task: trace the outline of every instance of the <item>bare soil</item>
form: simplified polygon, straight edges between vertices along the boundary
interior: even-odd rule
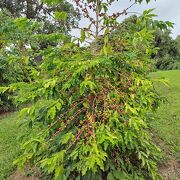
[[[167,164],[160,165],[159,170],[160,173],[163,178],[163,180],[179,180],[180,178],[180,162],[179,162],[175,160],[171,160],[166,163]]]
[[[0,111],[0,118],[4,118],[4,117],[9,115],[13,113],[14,112],[4,112]]]
[[[39,180],[39,178],[41,175],[39,170],[35,167],[26,166],[23,170],[17,170],[10,176],[10,180]]]
[[[164,141],[158,138],[157,137],[155,143],[160,147],[165,154],[165,158],[167,158],[160,164],[158,170],[159,168],[159,173],[160,173],[163,179],[164,180],[180,180],[180,161],[176,160],[170,148],[166,145]]]

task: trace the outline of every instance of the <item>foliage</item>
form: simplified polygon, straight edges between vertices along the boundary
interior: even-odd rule
[[[153,132],[153,134],[156,133],[154,138],[155,138],[157,142],[157,137],[161,138],[166,144],[161,148],[166,152],[168,149],[168,153],[165,157],[169,157],[169,150],[176,155],[178,161],[179,157],[179,151],[180,143],[179,145],[180,139],[179,132],[178,119],[180,116],[179,108],[180,100],[178,97],[180,97],[179,93],[180,91],[180,83],[177,77],[180,77],[180,71],[174,71],[166,71],[151,73],[152,79],[163,78],[167,78],[169,81],[169,87],[163,85],[159,83],[156,83],[156,88],[162,95],[166,96],[168,95],[168,103],[161,106],[155,114],[157,118],[150,122]],[[18,154],[20,143],[20,139],[16,137],[21,134],[22,136],[24,133],[24,127],[18,128],[17,123],[18,117],[16,112],[15,114],[11,114],[7,116],[0,117],[0,143],[1,141],[0,148],[0,179],[6,179],[13,169],[12,164],[14,157]],[[173,174],[169,174],[169,177],[173,177]],[[178,169],[176,169],[177,173],[178,176]],[[178,178],[177,176],[173,178]],[[162,147],[162,142],[161,145]]]
[[[157,55],[155,56],[157,57],[161,57],[161,58],[166,56],[167,55],[172,56],[170,57],[175,57],[179,56],[178,48],[177,43],[173,40],[171,36],[170,37],[171,32],[170,30],[162,31],[158,30],[160,31],[156,31],[155,38],[155,46],[160,48]]]
[[[180,35],[178,35],[175,40],[177,44],[178,50],[179,48],[179,54],[180,52]]]
[[[29,27],[25,18],[15,20],[11,17],[4,14],[6,13],[0,12],[0,17],[1,15],[0,22],[0,70],[0,85],[9,85],[9,84],[21,81],[29,81],[30,79],[29,70],[30,68],[28,64],[29,59],[26,56],[27,52],[25,50],[23,42],[27,40],[27,37],[28,33],[32,30],[28,29],[30,26],[29,24]],[[14,108],[12,100],[11,94],[7,93],[6,94],[0,95],[0,112],[12,110]],[[20,35],[17,37],[9,34],[12,33],[16,33]],[[22,35],[26,35],[26,39],[24,36]]]
[[[9,1],[3,0],[0,3],[0,9],[3,10],[5,9],[9,11],[13,17],[26,17],[29,19],[33,19],[39,22],[43,22],[43,27],[42,31],[47,34],[58,31],[67,32],[71,30],[72,26],[73,26],[77,25],[77,21],[80,17],[78,11],[74,9],[72,5],[66,1],[61,0],[55,1],[57,2],[53,4],[49,3],[52,1],[44,0],[40,0],[42,1],[36,0],[13,0]],[[57,16],[56,16],[58,12],[65,12],[67,16],[65,20],[61,15],[61,18],[57,18]]]
[[[145,179],[149,178],[156,179],[159,177],[156,164],[160,154],[159,148],[152,143],[146,120],[150,113],[158,107],[161,100],[155,90],[152,82],[147,75],[151,68],[151,56],[157,49],[153,47],[154,33],[154,29],[149,30],[149,23],[154,15],[151,10],[147,10],[136,21],[136,27],[141,27],[137,30],[125,33],[122,39],[125,45],[125,49],[119,52],[116,49],[116,44],[113,48],[109,41],[109,34],[117,24],[117,18],[119,15],[126,14],[127,9],[121,13],[110,16],[107,13],[108,8],[113,1],[103,4],[101,0],[88,1],[88,8],[94,10],[96,17],[92,23],[96,26],[96,31],[91,33],[91,26],[86,29],[81,29],[81,36],[80,41],[83,42],[90,37],[94,37],[96,45],[98,44],[99,36],[99,31],[103,32],[104,41],[100,49],[96,46],[94,52],[89,51],[89,49],[79,47],[75,42],[71,41],[62,34],[58,33],[47,34],[49,35],[34,33],[30,34],[28,42],[31,48],[36,47],[36,55],[40,54],[42,57],[42,63],[36,68],[31,68],[30,71],[33,77],[30,81],[26,82],[14,83],[6,87],[1,87],[0,92],[5,93],[14,92],[16,104],[26,108],[21,109],[20,115],[25,118],[29,128],[41,127],[41,131],[31,138],[26,138],[22,148],[22,155],[14,162],[21,168],[26,162],[37,163],[48,178],[63,179],[125,179],[129,178],[134,179]],[[83,12],[86,17],[88,13],[84,8],[87,4],[78,1],[77,5]],[[38,43],[44,41],[51,42],[43,48],[39,48]],[[105,28],[100,30],[101,25]],[[62,16],[58,12],[57,16]],[[25,56],[29,58],[29,54]]]
[[[58,40],[63,38],[63,34],[56,32],[57,33],[45,34],[40,32],[43,32],[44,25],[35,21],[32,21],[24,17],[20,18],[14,18],[6,11],[1,11],[0,14],[1,15],[0,22],[0,53],[1,51],[0,58],[0,82],[1,86],[10,85],[8,84],[19,82],[30,82],[33,78],[33,73],[36,72],[42,60],[42,56],[40,50],[50,45],[52,46],[56,46],[61,42]],[[13,110],[14,106],[12,101],[11,92],[8,93],[0,94],[0,111],[6,111]]]
[[[163,57],[159,57],[155,60],[157,61],[156,64],[157,68],[161,70],[179,70],[180,68],[180,58],[174,58],[169,55],[167,55]]]
[[[159,49],[158,53],[155,56],[156,62],[157,60],[156,64],[157,68],[163,70],[180,69],[180,48],[178,45],[178,41],[171,38],[173,37],[170,36],[171,32],[170,30],[162,31],[158,30],[160,31],[156,31],[155,38],[155,46],[160,48]]]
[[[107,174],[108,179],[127,177],[131,176],[134,178],[150,176],[156,178],[156,164],[154,160],[158,155],[158,148],[149,142],[150,137],[146,131],[145,114],[151,109],[156,107],[155,98],[159,99],[152,90],[153,88],[152,84],[145,76],[143,68],[146,67],[147,59],[146,55],[137,49],[138,44],[142,41],[147,42],[146,39],[138,40],[146,36],[151,38],[151,34],[144,32],[139,32],[138,36],[130,40],[128,44],[134,44],[129,48],[132,50],[120,54],[94,57],[86,52],[82,52],[73,44],[63,46],[60,48],[48,48],[43,57],[46,61],[42,63],[40,75],[33,83],[23,83],[10,86],[8,90],[12,88],[20,89],[19,94],[16,99],[19,104],[33,102],[32,106],[22,110],[22,114],[26,115],[30,118],[28,122],[30,126],[39,123],[44,123],[46,130],[40,133],[35,139],[31,139],[23,145],[24,154],[15,162],[21,164],[27,161],[32,160],[39,163],[41,167],[49,173],[55,173],[55,178],[77,178],[82,176],[86,179],[92,179],[94,176],[101,177]],[[142,60],[138,60],[141,54]],[[143,59],[146,63],[141,63]]]
[[[153,59],[155,60],[155,64],[158,69],[165,70],[174,69],[178,69],[180,68],[179,64],[180,56],[179,52],[180,48],[178,45],[178,37],[175,41],[171,36],[171,30],[169,27],[173,28],[173,24],[168,21],[164,22],[155,20],[150,20],[150,22],[148,22],[148,26],[149,30],[156,28],[156,30],[154,33],[155,38],[154,39],[154,45],[157,49],[157,53],[152,54]],[[111,32],[111,38],[112,46],[116,46],[117,50],[120,51],[124,50],[124,44],[121,37],[123,37],[126,33],[128,30],[130,34],[133,31],[139,31],[142,27],[136,25],[137,16],[133,15],[135,16],[131,16],[123,21],[116,29],[112,34]],[[154,16],[156,15],[151,15]]]
[[[159,48],[159,50],[157,54],[156,54],[154,58],[156,59],[156,67],[159,69],[163,70],[180,69],[180,53],[178,45],[176,41],[170,36],[171,32],[170,30],[165,30],[167,31],[156,31],[155,37],[155,46]]]

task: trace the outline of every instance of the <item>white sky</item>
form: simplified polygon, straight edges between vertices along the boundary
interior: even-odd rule
[[[175,38],[178,35],[180,35],[180,0],[152,0],[149,4],[143,3],[139,5],[139,4],[133,6],[129,11],[141,13],[146,9],[155,8],[155,9],[154,13],[158,15],[157,19],[165,21],[167,21],[167,20],[172,22],[175,23],[174,28],[172,31],[173,32],[172,36]],[[126,8],[130,5],[132,4],[133,0],[129,1],[131,0],[118,0],[118,1],[113,3],[112,7],[110,9],[110,13],[119,12]],[[86,27],[88,24],[88,20],[83,18],[79,23],[80,25],[80,27]],[[78,36],[79,32],[78,30],[73,30],[72,33],[73,35]],[[128,16],[121,16],[120,18],[120,22],[121,21]]]

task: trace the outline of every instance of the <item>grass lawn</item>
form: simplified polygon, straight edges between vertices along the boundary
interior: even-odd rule
[[[169,87],[165,86],[160,83],[156,83],[156,87],[162,96],[167,96],[168,102],[160,107],[156,113],[156,117],[154,121],[151,121],[151,126],[153,130],[153,134],[155,134],[155,139],[161,139],[164,144],[161,148],[168,147],[170,150],[171,154],[176,160],[180,160],[180,102],[180,71],[159,71],[151,74],[152,78],[157,78],[164,77],[169,79]],[[13,170],[13,166],[12,163],[19,151],[20,143],[17,138],[17,137],[23,133],[24,129],[18,127],[17,113],[16,113],[5,116],[0,117],[0,180],[3,180],[10,175]]]
[[[20,128],[18,128],[17,119],[17,113],[12,114],[6,115],[0,117],[0,180],[2,180],[6,179],[6,177],[10,175],[10,174],[13,170],[13,166],[12,163],[14,159],[18,154],[20,142],[18,142],[17,137],[22,133],[22,129]]]
[[[168,87],[161,83],[156,83],[156,87],[160,94],[166,97],[168,101],[166,104],[161,105],[161,106],[158,110],[156,115],[157,119],[151,122],[151,125],[155,133],[159,138],[163,140],[165,144],[171,152],[176,158],[178,160],[180,160],[180,70],[174,70],[172,71],[159,71],[151,74],[152,78],[162,78],[162,77],[166,78],[169,82],[169,87]]]

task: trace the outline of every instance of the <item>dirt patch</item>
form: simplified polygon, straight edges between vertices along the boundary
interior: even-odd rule
[[[171,149],[170,148],[162,139],[158,138],[158,135],[154,134],[153,135],[153,139],[155,144],[159,146],[164,154],[163,156],[164,156],[161,163],[160,163],[158,168],[159,170],[159,172],[163,178],[163,180],[180,180],[180,161],[177,161],[174,156]]]
[[[171,160],[166,163],[159,166],[159,171],[163,178],[163,180],[179,180],[180,178],[180,162],[179,162],[175,160]]]
[[[12,174],[14,175],[11,175],[10,179],[13,180],[39,180],[39,178],[34,176],[25,176],[23,172],[18,170],[17,171]]]
[[[17,170],[10,176],[10,180],[39,180],[40,175],[41,175],[39,170],[35,167],[33,167],[33,168],[28,166],[26,167],[22,170]]]
[[[1,112],[0,110],[0,119],[5,117],[13,113],[12,111],[8,112]]]

